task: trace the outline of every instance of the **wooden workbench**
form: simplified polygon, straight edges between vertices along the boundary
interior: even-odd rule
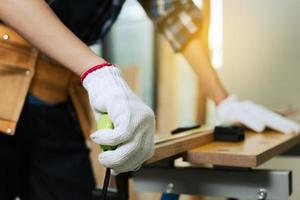
[[[269,131],[265,131],[267,132],[261,133],[246,132],[246,137],[244,141],[235,143],[236,142],[218,142],[214,141],[194,149],[188,151],[184,157],[184,160],[196,164],[209,164],[225,166],[238,167],[256,167],[285,151],[300,143],[300,134],[285,134]]]
[[[183,155],[185,161],[195,164],[208,164],[224,166],[239,167],[256,167],[263,163],[300,143],[300,134],[285,134],[272,131],[266,131],[262,133],[256,133],[248,131],[247,130],[245,140],[241,142],[218,142],[213,140],[213,127],[205,127],[184,132],[166,139],[158,140],[156,144],[155,155],[147,161],[147,164],[153,163],[177,155]]]
[[[300,143],[300,134],[285,134],[272,131],[268,131],[261,133],[246,132],[245,140],[241,142],[218,142],[213,140],[213,130],[200,128],[180,133],[180,137],[171,136],[172,138],[157,143],[155,153],[150,162],[156,162],[162,159],[167,158],[173,159],[183,155],[184,160],[197,165],[191,167],[173,166],[169,166],[169,159],[164,162],[143,168],[137,172],[133,172],[133,179],[136,191],[143,192],[155,192],[160,193],[165,192],[167,188],[171,187],[172,192],[176,194],[184,194],[208,196],[250,199],[259,199],[263,196],[276,200],[287,200],[292,193],[292,170],[281,170],[257,169],[256,167],[285,151]],[[211,165],[216,166],[222,167],[211,167]],[[198,147],[192,147],[198,145]]]

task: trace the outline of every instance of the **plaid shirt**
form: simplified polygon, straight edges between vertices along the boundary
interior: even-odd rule
[[[125,1],[126,0],[94,0],[84,1],[62,0],[46,0],[51,7],[58,16],[65,24],[68,27],[83,41],[87,44],[93,44],[98,40],[102,40],[108,32],[117,18]],[[175,51],[180,51],[188,42],[191,37],[200,29],[202,16],[199,8],[195,6],[192,0],[138,0],[148,15],[154,23],[158,31],[163,34],[173,47]]]
[[[138,0],[154,23],[159,32],[162,33],[169,42],[175,51],[179,51],[185,46],[195,33],[201,28],[201,24],[202,16],[199,8],[194,4],[192,0]]]

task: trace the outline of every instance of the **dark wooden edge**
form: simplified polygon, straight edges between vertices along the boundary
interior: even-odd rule
[[[177,139],[169,141],[156,145],[154,155],[145,163],[148,164],[159,161],[172,156],[182,153],[194,148],[198,147],[202,145],[207,144],[213,141],[213,130],[208,130],[202,131],[200,127],[199,132],[199,134],[192,134],[192,135]]]

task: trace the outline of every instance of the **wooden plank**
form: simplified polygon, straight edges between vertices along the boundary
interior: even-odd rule
[[[176,88],[176,84],[178,77],[178,64],[176,61],[176,57],[171,47],[162,35],[158,35],[157,40],[157,58],[158,56],[157,65],[158,65],[157,72],[157,80],[158,82],[156,86],[157,93],[156,100],[156,118],[157,130],[159,135],[163,134],[168,133],[172,130],[177,128],[177,113],[178,89]]]
[[[299,143],[300,143],[300,134],[285,134],[269,131],[263,133],[259,133],[247,132],[245,141],[236,143],[228,142],[213,142],[189,151],[187,153],[184,157],[184,160],[188,161],[194,164],[209,164],[225,166],[240,167],[256,167],[270,159],[289,149]]]
[[[131,89],[132,89],[139,97],[141,92],[140,83],[140,66],[136,65],[131,65],[127,66],[122,66],[122,74],[123,78],[124,78]]]
[[[209,127],[203,127],[205,128],[201,128],[181,133],[182,135],[178,134],[167,138],[163,138],[156,140],[156,144],[154,156],[146,162],[148,164],[162,160],[187,151],[194,148],[208,143],[213,141],[213,129]]]

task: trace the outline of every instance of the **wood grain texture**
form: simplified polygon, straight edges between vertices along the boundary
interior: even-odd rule
[[[146,162],[148,164],[162,160],[185,152],[189,150],[202,145],[207,144],[213,141],[213,130],[209,128],[200,128],[190,131],[186,131],[185,134],[193,133],[190,135],[188,135],[182,138],[179,138],[161,143],[157,145],[156,144],[154,156]]]
[[[187,153],[184,157],[184,160],[188,161],[194,164],[209,164],[225,166],[240,167],[256,167],[285,151],[297,144],[300,143],[300,134],[285,134],[269,131],[263,133],[259,133],[247,132],[245,141],[236,143],[230,142],[213,142],[189,151]]]

